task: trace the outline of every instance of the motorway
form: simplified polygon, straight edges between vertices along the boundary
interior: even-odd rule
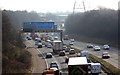
[[[57,55],[53,53],[53,50],[50,48],[43,47],[43,48],[36,48],[35,43],[33,40],[30,40],[30,41],[26,41],[29,42],[30,45],[31,45],[31,47],[34,47],[36,51],[38,52],[38,54],[42,54],[43,58],[46,62],[45,64],[46,64],[47,68],[49,68],[51,62],[56,62],[58,64],[58,66],[63,75],[67,75],[68,71],[67,71],[67,68],[68,68],[67,64],[65,63],[65,58],[66,56],[59,56],[58,54]],[[49,52],[52,53],[53,57],[52,58],[47,58],[47,59],[45,57],[47,52],[47,53]],[[44,65],[41,65],[41,67]],[[66,54],[68,54],[67,52]],[[36,66],[36,68],[38,67]],[[30,47],[30,46],[29,46]]]
[[[69,52],[66,52],[66,56],[59,56],[58,54],[54,54],[52,49],[50,48],[42,47],[44,48],[38,48],[34,49],[39,53],[42,54],[43,57],[46,62],[45,65],[46,63],[48,69],[51,62],[57,62],[58,65],[60,70],[63,72],[61,73],[67,74],[68,71],[67,70],[68,67],[66,63],[65,62],[65,57],[70,55],[67,53]],[[87,48],[87,45],[88,43],[81,42],[77,41],[75,41],[74,45],[72,47],[76,48],[80,50],[85,50],[89,52],[89,53],[94,55],[100,58],[102,57],[102,53],[105,51],[109,52],[109,53],[111,56],[111,58],[107,59],[102,59],[110,63],[116,67],[118,68],[118,49],[110,47],[110,50],[102,50],[102,49],[99,51],[94,51],[93,48]],[[53,54],[53,58],[46,59],[45,56],[47,55],[45,54],[49,52],[51,52]],[[30,42],[31,46],[36,47],[35,45],[35,41],[31,40],[30,41],[28,40]],[[70,41],[69,40],[67,41],[64,40],[63,42],[66,44],[69,44]],[[93,43],[94,46],[97,45],[101,47],[102,47],[102,45],[94,44]]]
[[[66,73],[67,71],[67,65],[68,64],[64,63],[65,56],[61,56],[57,55],[52,52],[52,49],[48,48],[42,48],[37,50],[41,50],[40,51],[43,55],[43,56],[47,63],[47,68],[51,67],[48,65],[52,62],[56,62],[58,64],[59,68],[62,72],[62,73]],[[48,59],[45,58],[46,54],[47,53],[50,52],[54,55],[53,56],[52,58],[46,58]],[[66,70],[65,71],[65,69],[66,69]]]
[[[119,68],[118,65],[118,49],[116,48],[110,47],[110,50],[105,50],[101,49],[100,51],[94,51],[93,48],[87,48],[87,45],[88,43],[81,42],[77,41],[75,41],[74,45],[72,47],[76,48],[80,50],[85,50],[89,52],[89,53],[94,55],[100,58],[102,58],[102,53],[108,51],[106,52],[110,52],[109,53],[111,57],[112,58],[106,59],[102,59],[110,63],[116,67]],[[70,41],[64,41],[65,44],[69,44]],[[102,45],[94,44],[93,43],[94,46],[97,45],[101,47],[102,49]]]
[[[68,69],[67,71],[68,68],[67,63],[66,65],[65,60],[66,56],[69,56],[75,56],[75,54],[71,55],[68,54],[70,53],[66,52],[66,54],[67,55],[65,56],[59,56],[58,54],[54,54],[52,49],[50,48],[42,47],[44,48],[36,48],[36,46],[35,47],[35,43],[33,40],[29,41],[28,41],[32,48],[33,46],[35,49],[33,50],[35,50],[39,53],[37,54],[42,54],[43,58],[45,61],[45,63],[48,69],[50,66],[51,61],[52,62],[56,62],[57,63],[59,68],[63,75],[68,75]],[[49,52],[53,54],[53,57],[51,58],[46,58],[48,59],[45,58],[46,54],[47,53]],[[44,65],[39,66],[41,67]],[[35,67],[38,68],[38,66]],[[39,71],[38,73],[40,73]],[[101,75],[100,73],[99,75]],[[105,73],[104,75],[106,75]],[[102,71],[102,73],[103,73],[103,72]]]

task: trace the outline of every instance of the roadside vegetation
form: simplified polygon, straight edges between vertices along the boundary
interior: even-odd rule
[[[100,8],[99,10],[93,10],[87,11],[84,13],[80,13],[70,14],[67,18],[65,22],[65,34],[71,35],[70,36],[70,38],[73,38],[77,40],[85,42],[89,42],[101,44],[109,44],[113,46],[118,46],[118,38],[120,31],[118,31],[118,11],[116,10],[104,8]]]
[[[16,11],[6,10],[2,10],[2,74],[4,75],[12,73],[11,75],[13,75],[13,73],[19,73],[21,74],[19,75],[24,75],[20,73],[25,73],[24,74],[31,72],[31,69],[30,71],[32,64],[33,64],[31,59],[32,57],[30,53],[26,50],[25,51],[25,46],[22,41],[20,34],[19,30],[20,31],[21,29],[24,21],[25,22],[35,22],[46,21],[43,19],[45,19],[49,21],[49,20],[53,19],[51,20],[59,21],[58,17],[53,14],[49,13],[45,14],[41,13],[37,13],[34,11],[29,12],[25,10],[23,11],[18,11],[20,10]],[[43,15],[43,17],[39,16],[42,15]],[[45,18],[44,17],[44,15],[46,15]]]
[[[120,69],[119,69],[115,67],[109,63],[105,61],[101,58],[99,58],[91,54],[89,54],[90,58],[93,62],[100,62],[102,66],[102,69],[107,73],[113,75],[120,75]]]
[[[22,41],[19,30],[18,29],[20,28],[16,28],[21,26],[17,26],[17,24],[19,25],[18,21],[17,20],[18,18],[14,16],[11,16],[15,18],[14,20],[14,24],[12,20],[11,22],[11,19],[9,11],[4,10],[3,12],[2,10],[2,75],[4,75],[8,74],[12,75],[18,73],[16,74],[20,74],[22,75],[30,73],[31,72],[30,68],[31,69],[32,62],[31,61],[31,55],[26,49],[25,51],[25,46],[23,42]],[[14,26],[16,25],[17,27]]]

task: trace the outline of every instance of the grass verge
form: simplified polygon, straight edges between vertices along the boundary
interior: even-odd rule
[[[106,73],[111,74],[115,74],[120,75],[120,69],[119,69],[115,67],[111,64],[105,61],[101,58],[98,58],[98,57],[91,54],[89,54],[89,58],[94,62],[98,62],[101,63],[103,71]]]

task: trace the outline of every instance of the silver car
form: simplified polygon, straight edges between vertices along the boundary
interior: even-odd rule
[[[110,46],[109,48],[109,45],[104,45],[103,48],[105,50],[109,50]]]
[[[100,51],[101,48],[98,46],[94,46],[94,51]]]
[[[60,51],[59,56],[65,56],[65,51]]]

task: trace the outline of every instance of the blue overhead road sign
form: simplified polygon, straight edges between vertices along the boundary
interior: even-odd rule
[[[48,30],[56,30],[57,29],[55,24],[54,26],[54,22],[24,22],[23,25],[23,31],[35,31]]]

